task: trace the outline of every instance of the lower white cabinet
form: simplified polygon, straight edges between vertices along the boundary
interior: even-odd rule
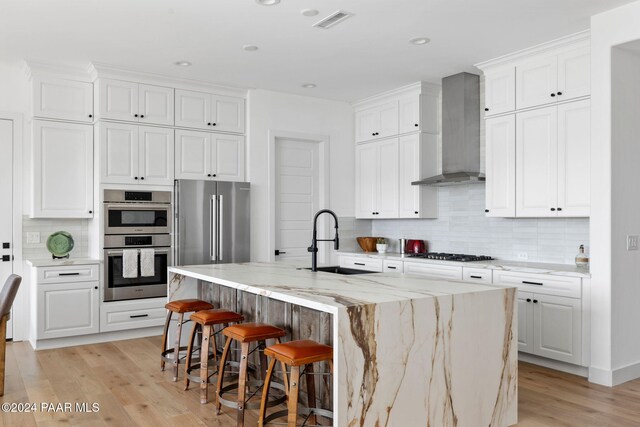
[[[340,256],[340,267],[348,268],[371,271],[379,272],[383,272],[383,263],[381,259],[370,258],[366,257],[356,256]]]
[[[402,261],[392,260],[383,260],[383,272],[400,273],[404,273],[404,264]]]
[[[166,298],[152,298],[152,299],[106,302],[101,305],[100,312],[100,332],[107,332],[148,327],[163,326],[168,311],[163,307],[166,303]]]
[[[404,262],[404,273],[418,275],[436,279],[457,280],[462,280],[462,267],[436,264],[432,264],[416,262]]]

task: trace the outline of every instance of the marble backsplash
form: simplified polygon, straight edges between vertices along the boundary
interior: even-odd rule
[[[71,234],[74,240],[74,248],[70,254],[70,258],[83,258],[88,256],[88,219],[34,219],[27,216],[23,216],[23,255],[24,259],[37,259],[50,258],[51,254],[46,247],[47,238],[53,233],[57,231],[65,231]],[[28,237],[27,233],[35,233],[40,233],[39,241],[35,243],[28,242]]]

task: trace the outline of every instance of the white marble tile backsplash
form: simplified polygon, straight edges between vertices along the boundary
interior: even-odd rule
[[[37,259],[50,258],[51,254],[46,248],[46,242],[48,237],[53,233],[57,231],[66,231],[70,233],[74,240],[74,248],[70,254],[70,258],[84,258],[88,256],[88,219],[33,219],[23,215],[23,255],[24,259]],[[40,232],[40,238],[39,243],[27,243],[27,234],[29,232]]]

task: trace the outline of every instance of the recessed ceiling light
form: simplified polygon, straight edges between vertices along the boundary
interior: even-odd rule
[[[269,6],[275,5],[281,2],[279,1],[281,0],[256,0],[257,3],[262,5]]]
[[[318,15],[319,11],[314,9],[302,9],[301,11],[301,15],[310,17]]]
[[[420,37],[418,38],[414,38],[410,40],[410,44],[411,43],[415,45],[422,45],[426,44],[430,42],[430,39],[425,37]]]
[[[303,88],[315,88],[316,86],[316,84],[311,83],[307,83],[302,85]]]
[[[174,63],[175,65],[183,67],[188,67],[192,65],[192,63],[188,61],[178,61]]]
[[[259,49],[258,46],[254,45],[246,44],[248,45],[243,45],[242,49],[246,51],[257,51]]]

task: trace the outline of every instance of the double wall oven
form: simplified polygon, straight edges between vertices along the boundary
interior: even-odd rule
[[[105,290],[104,301],[113,301],[160,297],[167,296],[167,267],[172,265],[171,236],[172,222],[171,191],[144,191],[104,190],[104,254]],[[153,249],[153,274],[139,274],[135,277],[125,273],[125,251],[135,251],[134,256],[138,264],[137,272],[142,272],[140,249]]]

